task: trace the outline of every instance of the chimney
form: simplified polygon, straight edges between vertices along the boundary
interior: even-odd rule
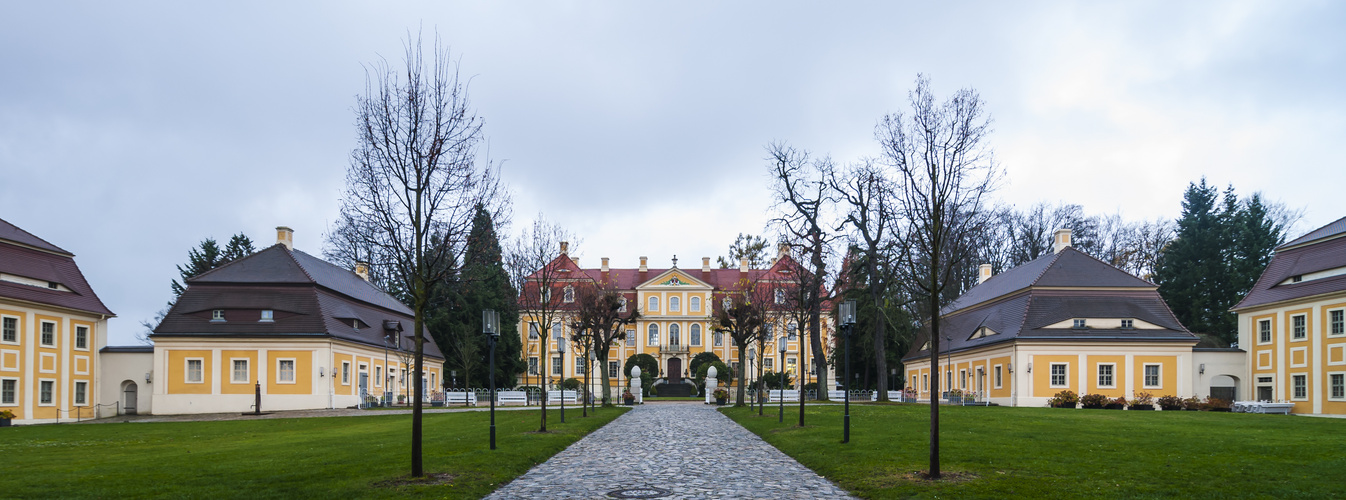
[[[1054,253],[1058,253],[1071,246],[1071,240],[1072,230],[1068,229],[1057,229],[1054,233],[1054,243],[1053,245]]]
[[[277,243],[282,244],[288,249],[293,249],[293,231],[291,228],[284,226],[280,226],[276,228],[277,232]]]
[[[709,257],[702,257],[702,272],[710,272],[711,268],[710,259]]]
[[[567,255],[568,253],[568,242],[564,241],[560,241],[560,254],[563,255]]]
[[[648,272],[647,261],[647,257],[642,255],[639,259],[640,263],[639,272]]]
[[[609,267],[609,257],[601,257],[601,272],[609,272],[610,268]]]
[[[978,284],[983,283],[991,278],[993,274],[992,268],[992,264],[981,264],[979,267],[979,271]]]
[[[747,273],[749,269],[748,266],[748,259],[744,258],[740,258],[740,272],[743,273]]]
[[[369,280],[369,264],[364,262],[356,262],[355,267],[355,273],[364,280],[368,282]]]

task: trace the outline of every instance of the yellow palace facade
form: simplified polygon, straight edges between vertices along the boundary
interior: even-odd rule
[[[715,310],[724,306],[726,298],[740,292],[743,283],[774,283],[782,287],[795,283],[779,271],[791,263],[788,251],[783,250],[767,269],[750,269],[745,261],[736,269],[712,269],[709,258],[703,258],[700,269],[679,269],[675,256],[671,267],[662,269],[649,268],[647,257],[641,257],[639,268],[611,269],[605,257],[600,268],[581,269],[567,254],[563,243],[562,251],[549,266],[558,269],[564,278],[556,280],[559,312],[548,328],[541,327],[535,314],[521,304],[518,334],[522,337],[527,370],[520,382],[524,385],[554,387],[567,377],[584,380],[587,364],[583,353],[570,348],[563,354],[558,350],[559,343],[571,338],[575,288],[606,283],[621,293],[628,307],[639,307],[641,316],[635,324],[626,326],[625,338],[613,343],[604,366],[593,366],[593,370],[606,370],[614,390],[627,387],[629,376],[623,369],[627,359],[638,354],[648,354],[658,361],[659,372],[654,375],[657,384],[682,384],[695,375],[689,371],[689,361],[702,352],[712,352],[734,370],[744,370],[747,380],[755,380],[761,373],[785,371],[793,381],[816,382],[817,377],[811,362],[813,352],[806,335],[801,336],[795,324],[780,313],[771,317],[768,328],[772,333],[764,344],[759,366],[757,344],[741,347],[747,350],[746,366],[738,366],[739,347],[728,334],[714,331]],[[830,318],[824,311],[823,320],[824,339],[830,337]],[[591,385],[597,390],[602,381],[601,373],[593,372]],[[786,347],[783,356],[779,350],[782,344]]]

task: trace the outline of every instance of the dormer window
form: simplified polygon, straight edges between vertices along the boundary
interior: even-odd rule
[[[46,286],[50,289],[59,289],[59,284],[55,282],[49,281]]]
[[[260,316],[260,322],[274,322],[274,310],[262,310]]]
[[[357,330],[360,329],[360,321],[357,319],[352,319],[352,327]]]
[[[1121,329],[1134,329],[1134,319],[1121,319]]]
[[[222,309],[217,309],[212,311],[211,322],[225,322],[224,312]]]
[[[627,312],[627,299],[623,296],[619,298],[619,307],[618,312],[624,313]]]
[[[563,290],[563,302],[568,303],[573,303],[575,299],[574,289],[573,286],[566,286]]]
[[[785,296],[785,289],[775,289],[775,303],[779,305],[781,304],[785,304],[786,299]]]
[[[1301,275],[1296,275],[1291,277],[1291,283],[1298,283],[1303,281],[1303,276]]]
[[[984,337],[998,334],[999,333],[993,330],[988,327],[979,327],[969,339],[975,339],[984,338]]]
[[[1082,329],[1087,327],[1085,319],[1073,319],[1073,329]]]
[[[725,297],[722,301],[722,308],[727,311],[728,310],[732,308],[732,299],[728,297]]]

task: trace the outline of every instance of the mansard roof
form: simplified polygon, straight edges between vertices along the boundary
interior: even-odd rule
[[[5,221],[0,220],[0,274],[9,275],[11,279],[0,280],[0,296],[13,299],[102,315],[115,316],[101,301],[88,283],[74,260],[74,255]],[[32,281],[32,284],[16,281]]]
[[[1331,293],[1346,291],[1346,272],[1333,275],[1314,277],[1297,282],[1291,281],[1293,277],[1346,268],[1346,218],[1342,218],[1278,248],[1270,262],[1250,291],[1232,310],[1236,311],[1267,304]]]
[[[944,309],[941,319],[941,353],[961,351],[1017,340],[1099,341],[1196,342],[1198,338],[1183,327],[1159,295],[1156,286],[1068,246],[1059,252],[1044,256],[994,276],[969,290]],[[1105,318],[1134,319],[1158,327],[1128,329],[1091,327],[1079,329],[1053,327],[1062,322],[1077,318]],[[921,331],[904,361],[930,355],[928,349],[923,349],[929,338],[929,331]],[[981,336],[974,335],[984,326],[995,334]]]
[[[385,335],[394,335],[385,325],[400,325],[404,339],[413,338],[414,312],[372,284],[352,272],[300,251],[278,244],[187,280],[188,287],[154,331],[154,336],[256,337],[332,337],[383,347]],[[275,321],[238,321],[212,322],[210,312],[215,309],[232,310],[275,310]],[[427,331],[425,354],[442,359],[443,355]]]

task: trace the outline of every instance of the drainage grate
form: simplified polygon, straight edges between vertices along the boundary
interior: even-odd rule
[[[671,491],[659,488],[651,487],[640,487],[636,488],[630,488],[617,490],[607,493],[608,497],[623,499],[649,499],[666,497],[670,495]]]

